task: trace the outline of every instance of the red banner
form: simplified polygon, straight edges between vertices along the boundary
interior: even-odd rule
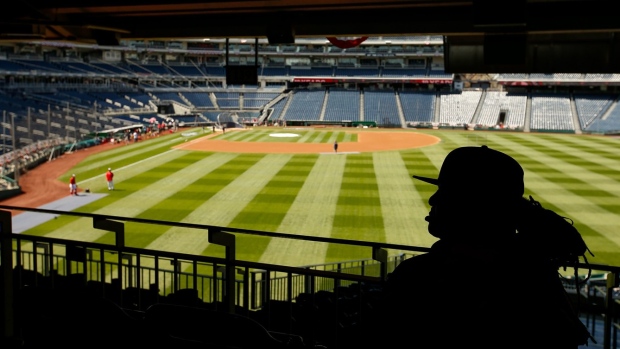
[[[342,40],[335,37],[327,37],[327,40],[335,46],[342,49],[346,49],[358,46],[362,43],[368,39],[368,36],[364,36],[362,37],[349,40]]]

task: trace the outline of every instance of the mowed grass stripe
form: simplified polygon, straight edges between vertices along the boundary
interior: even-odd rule
[[[249,132],[245,132],[245,130],[237,129],[227,129],[227,132],[218,138],[223,139],[229,141],[243,141],[252,136],[253,135]]]
[[[441,142],[438,145],[445,150],[446,154],[450,151],[456,148],[466,146],[479,146],[486,145],[488,141],[486,134],[482,133],[471,132],[455,131],[446,130],[441,132],[438,136],[441,138]],[[425,147],[422,149],[430,148],[434,148],[434,145],[429,147]]]
[[[620,137],[615,137],[591,135],[581,135],[570,138],[571,141],[578,143],[583,144],[591,148],[595,153],[615,158],[618,158],[619,154],[618,154],[617,150],[620,145]]]
[[[261,159],[262,156],[251,155],[245,156],[229,153],[217,153],[204,160],[210,160],[197,165],[202,168],[202,176],[176,193],[174,198],[161,202],[143,214],[141,218],[166,217],[166,220],[189,223],[196,223],[195,220],[200,220],[205,210],[209,210],[213,208],[205,208],[206,203],[228,185],[233,182],[235,178]],[[209,247],[208,231],[200,229],[191,229],[178,227],[154,226],[149,232],[151,240],[145,248],[195,254],[200,254]],[[201,265],[198,271],[203,274],[209,274],[213,271]],[[166,288],[170,286],[169,282],[162,281],[160,287]],[[143,265],[152,266],[153,260],[143,261]],[[186,270],[192,266],[185,264],[180,270]]]
[[[208,198],[187,217],[186,222],[224,226],[229,226],[232,221],[261,190],[288,160],[288,156],[244,154],[217,171],[218,178],[213,178],[221,187]],[[200,253],[214,256],[224,256],[224,248],[220,246],[209,245]],[[254,238],[250,236],[239,236],[237,240],[237,246],[245,246]],[[237,257],[242,258],[243,250],[237,248]],[[262,251],[257,249],[255,257]]]
[[[324,131],[319,132],[312,130],[310,131],[308,131],[300,132],[301,137],[296,141],[299,143],[317,143],[316,140],[320,135],[318,134],[324,132]]]
[[[247,229],[254,229],[255,225],[259,230],[276,232],[302,187],[317,156],[294,156],[290,154],[275,155],[271,154],[267,160],[274,163],[270,165],[266,162],[264,166],[270,166],[274,172],[261,187],[259,192],[253,198],[236,216],[228,225]],[[244,260],[249,258],[253,260],[260,259],[273,241],[278,239],[265,237],[244,235],[237,238],[244,243],[237,249],[238,253]]]
[[[598,156],[605,157],[616,160],[620,158],[620,154],[613,151],[614,147],[620,146],[620,139],[616,137],[605,137],[598,135],[549,135],[545,138],[552,138],[558,142],[562,142],[567,146],[573,146],[587,152],[585,153],[588,155],[595,154]]]
[[[575,154],[584,159],[594,158],[593,162],[600,166],[591,166],[592,169],[599,173],[603,173],[620,181],[620,153],[613,149],[620,147],[620,141],[616,138],[612,138],[613,142],[608,142],[599,137],[589,136],[577,136],[568,138],[570,141],[570,145],[574,146],[578,150],[580,154]],[[613,172],[609,171],[613,168]]]
[[[171,147],[184,141],[185,139],[176,134],[163,136],[159,139],[154,139],[146,141],[141,141],[137,143],[130,143],[129,145],[117,148],[111,152],[116,156],[101,158],[102,154],[96,154],[93,158],[90,157],[71,170],[66,172],[60,179],[66,182],[72,173],[78,174],[78,184],[86,182],[91,178],[102,177],[109,166],[115,169],[133,164],[143,162],[144,159],[151,158],[158,155],[164,154],[172,149]],[[119,153],[124,154],[119,157]]]
[[[433,242],[430,236],[416,235],[411,232],[425,230],[427,225],[424,220],[427,210],[425,203],[413,184],[410,172],[399,152],[378,152],[373,154],[373,159],[384,225],[386,242],[397,244],[425,246]]]
[[[151,184],[147,187],[137,191],[117,204],[122,208],[136,206],[142,208],[132,216],[139,218],[179,222],[183,221],[192,210],[203,202],[204,196],[202,188],[204,179],[208,174],[234,159],[238,155],[229,153],[212,153],[190,152],[187,156],[174,163],[166,164],[133,179]],[[159,225],[150,225],[146,227],[137,223],[127,223],[127,231],[140,232],[127,235],[126,240],[127,245],[136,247],[147,248],[150,244],[168,231],[171,227]],[[171,248],[178,248],[172,244]]]
[[[519,154],[513,154],[526,170],[526,196],[531,194],[546,207],[572,219],[588,245],[595,253],[595,257],[588,256],[590,261],[596,263],[607,263],[614,264],[618,260],[617,247],[617,229],[620,209],[616,205],[600,206],[590,198],[613,197],[610,193],[593,187],[578,178],[571,177],[569,173],[563,173],[543,161],[539,161],[539,154],[545,151],[545,147],[535,142],[536,135],[519,135],[507,136],[496,138],[504,144],[496,148],[505,147],[511,150],[517,150]],[[553,151],[552,155],[561,157],[565,155]]]
[[[300,192],[316,160],[317,155],[269,155],[289,159],[255,197],[235,218],[229,225],[249,229],[256,225],[261,230],[275,232],[285,232],[278,229]],[[244,259],[259,260],[270,252],[264,252],[287,239],[270,238],[254,236],[240,236],[244,243],[238,252]],[[277,247],[278,253],[287,252]],[[299,229],[300,225],[295,228]]]
[[[121,166],[121,164],[114,164],[118,167],[112,166],[115,174],[114,178],[115,188],[115,196],[119,192],[124,192],[125,188],[129,188],[136,183],[131,182],[134,177],[141,176],[151,176],[147,173],[162,164],[168,164],[172,165],[176,163],[176,159],[185,156],[188,152],[181,150],[157,148],[158,152],[147,152],[144,157],[140,157],[132,158],[130,162]],[[96,174],[94,177],[88,178],[81,183],[86,183],[90,187],[92,191],[100,191],[107,192],[107,184],[105,178],[105,171]],[[129,183],[125,183],[125,181],[130,181]]]
[[[320,156],[304,157],[304,171],[310,165],[310,169],[303,184],[286,214],[280,225],[275,231],[284,233],[326,237],[330,237],[332,231],[334,214],[338,199],[346,161],[346,157],[340,156],[324,155]],[[299,266],[318,264],[324,263],[328,244],[324,243],[273,238],[264,252],[260,257],[260,262],[284,265]]]
[[[299,143],[320,143],[324,132],[310,131],[305,135],[298,140]]]
[[[364,153],[365,154],[348,155],[342,182],[341,189],[334,218],[334,225],[331,237],[344,239],[374,241],[385,241],[385,233],[377,182],[372,154]],[[327,261],[348,260],[372,257],[371,248],[351,247],[332,243],[328,248],[326,257]]]
[[[320,143],[330,143],[330,144],[334,143],[335,140],[337,140],[338,134],[340,132],[325,132],[321,134],[323,135],[323,137]]]
[[[530,194],[544,206],[572,219],[591,249],[599,251],[617,251],[620,244],[620,236],[613,233],[620,224],[620,216],[596,205],[584,197],[575,194],[561,185],[562,181],[556,180],[561,173],[570,178],[572,174],[557,170],[557,166],[562,167],[562,161],[553,161],[545,154],[537,151],[540,161],[535,161],[530,156],[529,161],[520,161],[524,167],[526,190]],[[512,142],[507,139],[496,138],[496,140],[516,152],[532,153],[532,149],[517,142]],[[529,166],[534,162],[538,162],[535,170],[531,171]],[[590,238],[597,236],[605,236],[607,241]],[[583,214],[585,207],[591,208],[587,214]],[[582,182],[582,186],[587,187],[590,185]],[[548,177],[549,171],[555,176]],[[543,170],[546,166],[547,170]]]
[[[533,134],[510,132],[477,132],[453,130],[416,130],[416,132],[431,134],[443,139],[437,145],[399,152],[409,171],[408,175],[415,174],[432,177],[436,177],[442,162],[448,152],[457,146],[488,144],[516,157],[526,170],[526,190],[547,207],[557,209],[559,213],[570,216],[590,246],[596,244],[609,249],[598,251],[592,248],[597,257],[588,259],[596,263],[617,264],[620,257],[615,252],[606,252],[618,247],[606,236],[616,236],[617,232],[607,218],[608,213],[618,220],[617,197],[604,185],[597,187],[591,185],[591,180],[584,181],[579,174],[563,173],[554,166],[587,166],[586,171],[613,179],[615,175],[614,159],[618,156],[617,150],[618,140],[610,137]],[[99,210],[108,205],[118,205],[117,198],[128,194],[121,189],[125,184],[135,186],[134,177],[143,171],[147,171],[152,157],[139,156],[128,161],[137,164],[126,168],[112,165],[117,171],[119,190],[96,202],[80,208],[79,211],[88,212]],[[221,189],[222,179],[211,173],[204,178],[210,178],[208,185],[203,182],[195,188],[207,199]],[[314,218],[305,221],[297,228],[275,231],[307,233],[313,231],[325,231],[330,230],[313,228],[313,224],[325,215],[321,210],[305,215]],[[413,186],[425,204],[436,188],[417,180],[412,180]],[[420,221],[424,229],[410,232],[413,237],[431,238],[422,219],[428,210],[419,213],[419,218],[413,217],[412,221]],[[91,188],[104,188],[103,171],[93,171]],[[593,158],[583,163],[570,157],[573,151],[584,152]],[[175,204],[164,201],[157,205],[159,218],[166,217],[166,209]],[[135,228],[128,225],[127,238],[136,233],[143,234],[144,227]],[[545,160],[558,155],[567,160],[551,165]],[[66,217],[60,217],[46,224],[57,229]],[[265,131],[266,139],[271,132],[298,132],[293,130],[273,128]],[[330,155],[317,156],[344,160],[352,155],[334,156]],[[160,157],[170,157],[170,161],[174,162],[173,156],[164,154],[169,148],[158,152]],[[84,181],[84,173],[71,169],[68,173],[77,172],[79,181]],[[254,134],[254,130],[236,132],[226,132],[225,138],[231,133]],[[337,209],[333,209],[328,215],[325,219],[332,220]],[[103,168],[107,162],[103,156],[97,160]],[[567,148],[568,157],[558,150],[563,146]],[[288,210],[293,210],[303,189]],[[582,200],[577,202],[567,203],[577,196]],[[288,211],[280,226],[286,226]],[[299,131],[306,135],[321,131]],[[287,252],[290,256],[281,259],[292,258],[294,253]],[[315,193],[317,200],[324,194]],[[411,190],[411,184],[401,190]],[[542,141],[531,140],[542,136]],[[587,144],[582,147],[574,145],[579,143]],[[213,224],[205,219],[202,224]],[[319,202],[315,205],[321,207],[325,203]],[[565,209],[576,214],[566,214]],[[591,148],[600,150],[589,153]],[[149,147],[143,149],[149,155]],[[562,205],[563,200],[567,202],[566,207]],[[581,223],[593,221],[591,225]],[[326,149],[333,150],[329,144]],[[261,258],[258,253],[254,258]],[[609,167],[602,165],[612,163]],[[545,156],[541,161],[540,154]],[[150,143],[146,141],[139,145]],[[353,232],[358,228],[352,227]]]
[[[437,240],[429,234],[423,232],[427,231],[427,224],[424,219],[430,210],[430,206],[428,203],[429,198],[436,192],[437,187],[419,180],[411,178],[411,182],[413,189],[422,202],[422,206],[411,212],[412,219],[418,223],[415,224],[423,224],[421,228],[413,230],[410,234],[415,241],[420,241],[413,244],[416,246],[422,246],[427,247]],[[430,153],[431,148],[426,148],[422,149],[405,152],[401,152],[401,157],[407,168],[409,175],[419,175],[436,179],[439,171],[434,162],[433,164],[426,153]],[[432,156],[436,156],[436,152],[432,152]],[[442,149],[439,147],[434,147],[434,149]]]
[[[560,181],[565,184],[564,187],[579,196],[586,196],[592,193],[620,198],[620,183],[607,175],[596,172],[596,169],[601,167],[592,165],[592,170],[588,165],[578,166],[567,162],[576,159],[570,154],[575,150],[569,147],[562,150],[555,148],[550,148],[536,138],[528,138],[527,140],[519,139],[507,146],[514,151],[516,145],[524,151],[523,156],[516,158],[523,166],[529,165],[532,170],[540,173],[545,172],[545,177],[550,178],[554,177],[555,182]],[[503,138],[504,141],[510,141],[507,138]],[[536,167],[531,165],[537,163]],[[526,188],[528,183],[526,180]]]
[[[532,191],[532,195],[535,199],[545,202],[543,206],[571,219],[592,251],[596,251],[595,256],[603,253],[616,254],[620,246],[620,236],[616,233],[620,224],[620,217],[609,212],[594,205],[587,199],[568,193],[560,186],[549,180],[546,186],[548,188],[553,189],[553,194],[548,194],[550,191]],[[588,256],[589,261],[596,263],[596,258],[592,258]],[[583,211],[584,208],[591,208],[585,215]],[[536,174],[529,175],[535,179],[540,176]],[[544,177],[540,177],[539,181],[545,181]]]
[[[94,241],[102,235],[101,231],[92,229],[92,219],[81,218],[72,216],[61,216],[56,219],[51,220],[26,231],[27,234],[63,238],[69,238],[81,241]],[[111,205],[116,205],[116,197],[128,195],[131,192],[139,190],[148,184],[144,181],[139,181],[125,189],[113,192],[114,196],[109,196],[81,207],[76,211],[92,213]],[[187,153],[172,151],[168,151],[165,156],[158,157],[150,161],[140,168],[140,173],[148,173],[158,165],[169,162],[173,162],[179,157]],[[109,193],[104,183],[99,185],[99,189],[105,188],[105,192]],[[95,185],[94,192],[99,191]],[[86,230],[90,232],[81,234]],[[120,216],[127,216],[125,213]],[[103,178],[100,182],[105,182]]]
[[[557,169],[561,172],[588,183],[598,189],[611,193],[617,197],[620,197],[620,162],[600,157],[595,154],[591,154],[581,151],[577,148],[558,143],[543,137],[538,137],[531,140],[536,144],[544,147],[544,151],[548,158],[544,159],[545,163],[550,163],[558,164]]]
[[[152,213],[161,216],[166,216],[165,210],[174,210],[175,221],[187,223],[219,225],[212,222],[208,215],[228,214],[229,205],[220,200],[237,177],[241,176],[264,157],[260,155],[241,155],[229,154],[225,160],[203,169],[202,176],[180,193],[176,199],[172,198],[158,206]],[[147,248],[180,251],[183,247],[186,234],[196,243],[187,252],[194,254],[201,254],[208,245],[208,235],[206,230],[190,231],[184,228],[176,227],[167,227],[161,235],[147,246]],[[221,206],[219,211],[213,204],[214,200],[220,202]],[[225,154],[216,154],[221,157]]]
[[[172,196],[181,186],[185,184],[184,177],[191,175],[191,170],[182,176],[171,176],[174,172],[179,171],[179,167],[186,168],[189,166],[189,162],[185,162],[186,166],[180,165],[184,163],[182,158],[177,158],[176,168],[167,172],[165,168],[172,165],[161,164],[159,168],[150,168],[150,170],[145,172],[143,177],[156,176],[165,178],[167,183],[158,183],[151,185],[154,182],[143,178],[135,183],[133,189],[128,182],[125,189],[119,192],[123,198],[109,203],[108,205],[101,207],[99,203],[92,205],[100,208],[95,210],[87,205],[81,208],[87,212],[105,215],[111,215],[127,217],[135,217],[152,205],[164,199],[163,194],[168,193]],[[49,230],[45,236],[57,238],[70,239],[81,241],[95,241],[104,236],[107,232],[92,227],[92,219],[88,218],[79,218],[67,222],[53,230]],[[109,236],[107,239],[99,242],[105,242],[114,243],[113,236]],[[184,153],[186,157],[195,158],[197,154]],[[124,196],[123,193],[129,193]],[[46,228],[44,224],[42,228]],[[47,226],[48,229],[52,228]]]
[[[183,222],[188,215],[198,211],[193,209],[203,203],[203,194],[201,188],[204,184],[207,173],[219,168],[234,159],[238,155],[226,153],[222,154],[191,152],[174,163],[164,165],[154,171],[149,171],[149,175],[155,173],[160,180],[146,188],[135,193],[137,195],[147,192],[143,199],[147,203],[140,206],[151,206],[136,216],[140,218],[160,220],[168,220],[174,222]],[[134,232],[126,236],[126,244],[132,246],[184,253],[199,254],[209,244],[207,231],[200,229],[192,229],[159,225],[147,225],[131,222],[126,224],[126,230]],[[154,267],[154,261],[150,259],[141,260],[142,265],[149,267]],[[166,288],[170,286],[168,282],[160,282],[160,288]],[[113,243],[113,241],[103,241],[106,237],[110,237],[109,233],[101,239],[103,243]],[[141,205],[137,202],[125,202],[126,207],[132,204]],[[162,268],[171,270],[173,266],[169,265]],[[182,170],[183,174],[179,175]]]
[[[123,146],[114,148],[105,153],[93,154],[95,155],[89,157],[79,164],[77,168],[82,172],[87,170],[97,165],[104,160],[104,162],[117,163],[123,162],[127,159],[136,157],[136,156],[144,158],[144,153],[156,151],[163,149],[168,150],[172,147],[185,140],[177,134],[164,134],[160,136],[151,138],[146,140],[137,142],[131,142],[127,144],[122,142]]]
[[[239,136],[234,138],[235,141],[254,142],[259,142],[265,139],[274,138],[269,136],[270,132],[266,132],[262,131],[263,132],[239,132]]]
[[[230,223],[231,226],[242,228],[276,232],[283,219],[299,192],[312,167],[316,156],[311,156],[303,157],[286,154],[284,155],[272,155],[274,160],[286,162],[261,190]]]

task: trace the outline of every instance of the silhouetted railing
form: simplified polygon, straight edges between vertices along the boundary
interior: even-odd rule
[[[250,316],[260,320],[266,327],[293,333],[300,332],[311,341],[330,344],[329,348],[338,348],[345,334],[340,332],[343,327],[357,325],[369,316],[375,294],[390,271],[410,254],[427,252],[428,248],[371,242],[277,233],[204,225],[94,214],[8,206],[0,205],[1,243],[4,298],[4,336],[16,334],[13,309],[16,296],[26,287],[63,290],[75,289],[111,300],[124,308],[140,312],[157,303],[171,303],[203,307]],[[372,251],[372,259],[297,267],[238,260],[236,256],[236,234],[253,235],[364,247]],[[170,226],[191,230],[199,229],[208,234],[209,243],[225,247],[224,258],[138,248],[125,246],[125,223],[130,223],[133,230],[140,224]],[[57,216],[75,216],[92,219],[94,228],[115,233],[114,245],[12,233],[11,210],[35,212]],[[582,285],[569,291],[574,294],[581,311],[593,319],[589,326],[594,326],[596,318],[603,321],[604,348],[616,348],[620,306],[613,295],[617,290],[620,267],[600,265],[588,266],[606,277],[603,282]],[[321,318],[320,308],[331,307],[329,313],[337,319]],[[310,319],[303,323],[303,328],[296,328],[305,315]],[[390,257],[388,251],[392,251],[395,255]],[[292,312],[298,312],[293,320]],[[567,283],[567,290],[573,284]]]

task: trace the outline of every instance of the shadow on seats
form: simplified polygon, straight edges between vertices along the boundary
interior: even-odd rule
[[[119,347],[132,347],[142,344],[151,337],[142,324],[142,319],[130,315],[112,301],[99,297],[94,297],[79,291],[58,290],[25,287],[16,296],[16,308],[17,322],[25,348],[59,347],[66,348],[84,348],[85,346],[98,348]]]
[[[309,348],[300,336],[289,334],[269,331],[259,323],[249,317],[201,308],[171,304],[160,303],[150,306],[144,313],[144,323],[153,331],[165,334],[166,338],[177,338],[193,343],[200,342],[207,348],[232,349],[268,348],[272,349],[283,348]]]

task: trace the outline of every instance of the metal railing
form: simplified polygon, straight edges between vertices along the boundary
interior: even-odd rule
[[[52,288],[80,287],[112,300],[126,308],[143,311],[156,302],[199,302],[227,312],[247,314],[261,312],[273,317],[283,315],[276,311],[276,305],[284,305],[289,308],[307,298],[317,303],[316,294],[328,293],[338,299],[352,292],[356,293],[355,299],[361,299],[370,287],[380,287],[390,271],[411,254],[428,252],[428,248],[382,243],[287,234],[205,225],[73,212],[0,205],[0,235],[2,270],[4,285],[4,337],[11,337],[17,330],[13,326],[15,292],[26,286]],[[373,252],[371,259],[299,267],[244,261],[236,258],[236,237],[240,234],[364,247]],[[209,243],[225,247],[224,257],[216,257],[130,247],[125,245],[125,226],[127,222],[134,230],[139,225],[162,225],[191,230],[199,229],[208,234]],[[93,228],[114,233],[114,244],[106,244],[13,233],[11,211],[26,211],[57,216],[74,216],[92,219]],[[582,286],[579,292],[587,295],[595,290],[603,302],[596,313],[588,314],[603,320],[604,348],[617,348],[617,334],[619,325],[618,302],[613,296],[617,289],[620,266],[592,265],[577,265],[597,271],[606,275],[604,284]],[[359,302],[357,312],[362,314],[365,304]],[[335,308],[345,307],[339,303],[334,303]]]

